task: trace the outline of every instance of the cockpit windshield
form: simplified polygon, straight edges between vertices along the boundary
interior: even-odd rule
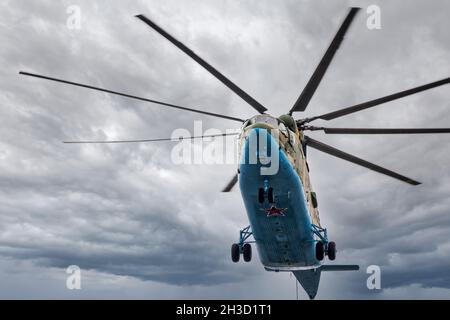
[[[250,124],[261,123],[266,123],[272,126],[277,127],[278,127],[278,120],[268,115],[262,114],[263,115],[258,115],[253,118],[250,120]]]

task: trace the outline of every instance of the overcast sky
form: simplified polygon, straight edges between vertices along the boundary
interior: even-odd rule
[[[64,145],[60,141],[78,139],[124,139],[169,137],[175,128],[193,129],[193,120],[202,120],[204,128],[238,129],[239,123],[165,108],[110,95],[19,76],[19,69],[91,84],[159,100],[243,118],[254,115],[253,109],[155,32],[133,16],[142,13],[150,17],[224,73],[276,115],[286,113],[294,103],[351,5],[363,7],[304,115],[310,117],[450,76],[449,1],[255,1],[158,0],[146,1],[64,1],[0,0],[0,118],[0,298],[295,298],[295,280],[287,273],[272,273],[264,271],[256,256],[251,263],[232,264],[228,247],[238,240],[238,231],[249,223],[238,188],[228,195],[219,192],[237,170],[235,165],[174,165],[170,159],[172,143],[118,145]],[[318,194],[322,222],[339,248],[337,263],[360,263],[361,272],[323,274],[317,298],[450,298],[450,136],[328,136],[312,132],[313,137],[423,182],[417,188],[311,150],[308,154],[312,181]],[[334,126],[405,127],[450,127],[450,94],[448,85],[333,121]],[[77,264],[82,270],[82,291],[67,291],[65,268]],[[367,290],[365,267],[378,264],[382,271],[382,290]],[[367,30],[365,8],[372,3],[381,6],[381,30]],[[81,30],[67,28],[67,8],[73,4],[81,8]]]

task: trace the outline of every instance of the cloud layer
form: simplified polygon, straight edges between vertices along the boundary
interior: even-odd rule
[[[238,240],[238,230],[248,223],[238,189],[227,195],[219,192],[235,171],[235,165],[175,165],[170,162],[171,143],[124,145],[64,145],[60,141],[78,139],[131,139],[169,137],[175,128],[193,129],[193,120],[204,120],[204,128],[238,128],[233,122],[182,112],[99,93],[18,76],[19,69],[91,84],[173,103],[246,118],[254,111],[206,72],[133,16],[139,13],[147,14],[191,47],[277,115],[287,112],[298,96],[353,1],[279,1],[214,2],[208,1],[62,1],[57,4],[51,1],[1,0],[0,21],[1,60],[0,95],[0,256],[0,297],[37,297],[260,298],[294,298],[294,280],[286,274],[265,273],[256,258],[251,264],[231,264],[228,245]],[[339,248],[338,263],[361,263],[362,272],[350,274],[324,274],[318,298],[445,298],[450,296],[450,225],[449,204],[450,158],[448,136],[322,136],[314,132],[314,137],[421,181],[423,185],[414,188],[311,150],[309,154],[312,179],[319,196],[322,222]],[[304,116],[316,115],[450,76],[449,22],[446,16],[450,6],[446,1],[414,1],[414,5],[398,1],[382,2],[382,30],[371,31],[366,28],[364,10],[353,25]],[[449,127],[450,98],[448,85],[334,121],[334,126],[407,127]],[[65,292],[64,268],[75,263],[85,271],[87,283],[81,293]],[[381,265],[383,292],[369,292],[366,287],[366,265]],[[67,6],[79,5],[82,15],[81,31],[66,28]],[[48,291],[35,289],[47,282]]]

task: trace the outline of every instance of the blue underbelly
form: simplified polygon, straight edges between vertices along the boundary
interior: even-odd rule
[[[251,159],[258,159],[258,153],[262,151],[259,143],[256,148],[251,148],[253,139],[257,139],[259,134],[266,134],[266,129],[255,128],[251,131],[244,144],[241,158],[239,182],[242,195],[261,261],[267,267],[306,267],[319,264],[315,257],[315,245],[311,227],[311,221],[302,183],[297,173],[284,152],[279,147],[278,142],[267,133],[267,152],[272,161],[278,161],[278,169],[275,174],[271,175],[260,171],[262,167],[274,166],[274,163],[264,165],[259,161],[251,161]],[[274,189],[274,206],[278,209],[282,209],[282,213],[269,216],[266,211],[271,207],[266,196],[263,204],[258,201],[258,189],[265,186],[266,179],[266,185]]]

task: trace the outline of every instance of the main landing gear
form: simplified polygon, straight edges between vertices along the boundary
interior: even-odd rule
[[[336,256],[336,246],[335,242],[331,241],[329,243],[327,235],[327,230],[315,225],[312,225],[312,230],[315,235],[319,238],[316,243],[315,251],[317,260],[321,261],[323,260],[325,255],[327,255],[330,261],[331,260],[335,260]]]
[[[240,259],[240,255],[242,254],[245,262],[250,262],[252,258],[252,250],[251,243],[254,243],[254,241],[247,241],[253,234],[250,229],[250,226],[247,226],[247,227],[241,230],[240,231],[240,236],[239,243],[236,243],[231,246],[231,258],[233,262],[237,263]]]

